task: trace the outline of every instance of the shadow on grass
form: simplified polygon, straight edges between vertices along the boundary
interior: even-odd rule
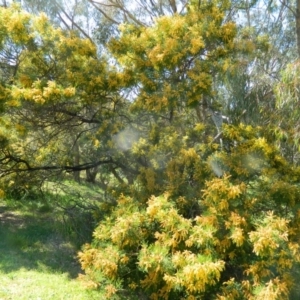
[[[0,209],[0,271],[8,273],[24,268],[30,270],[37,270],[42,272],[61,273],[68,273],[71,278],[77,277],[80,272],[80,267],[76,259],[76,250],[74,246],[60,235],[55,228],[55,220],[48,214],[32,215],[34,214],[22,214],[8,211],[3,205]]]

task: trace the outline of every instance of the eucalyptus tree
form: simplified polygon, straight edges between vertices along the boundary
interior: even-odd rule
[[[183,0],[162,0],[145,1],[135,0],[131,1],[127,0],[105,0],[101,1],[95,0],[88,0],[91,4],[105,16],[110,21],[115,24],[128,23],[132,23],[137,25],[146,26],[153,23],[156,20],[154,19],[162,16],[167,15],[181,14],[185,12],[189,1]]]
[[[220,93],[217,97],[218,101],[222,103],[223,113],[227,115],[233,123],[244,122],[248,124],[259,125],[265,126],[269,124],[274,124],[277,112],[275,102],[274,87],[280,80],[280,72],[289,63],[293,61],[297,58],[296,34],[295,27],[295,18],[292,12],[286,4],[279,1],[232,1],[230,17],[238,24],[238,37],[243,43],[243,47],[237,50],[233,59],[235,63],[228,67],[228,71],[225,78],[221,78],[221,84],[219,88]]]

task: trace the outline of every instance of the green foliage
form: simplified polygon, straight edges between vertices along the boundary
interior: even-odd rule
[[[106,58],[97,58],[97,50],[94,44],[88,39],[81,39],[75,31],[65,31],[52,25],[45,14],[35,16],[22,11],[16,4],[10,7],[0,9],[1,31],[1,42],[0,57],[9,56],[13,62],[5,62],[11,69],[10,74],[4,74],[6,78],[0,85],[1,99],[4,110],[0,125],[1,137],[0,141],[2,149],[1,156],[1,174],[7,175],[7,181],[2,184],[3,188],[7,190],[8,185],[16,185],[16,189],[27,189],[26,185],[42,185],[45,180],[49,180],[51,176],[56,177],[63,171],[78,172],[87,168],[95,168],[100,166],[99,161],[109,161],[109,153],[112,147],[112,137],[122,126],[120,120],[121,108],[126,106],[124,100],[118,91],[121,80],[114,69],[110,67]]]
[[[152,299],[177,299],[181,297],[189,299],[204,298],[208,297],[221,299],[236,298],[259,299],[266,296],[272,299],[287,299],[293,284],[292,273],[300,258],[298,242],[299,232],[298,196],[300,191],[297,183],[299,179],[299,170],[290,166],[266,140],[259,137],[259,130],[241,125],[237,128],[230,126],[224,128],[225,143],[236,141],[236,145],[231,145],[231,152],[217,151],[212,156],[219,155],[224,167],[224,175],[217,178],[198,177],[198,185],[193,188],[201,195],[197,199],[200,212],[193,217],[187,212],[189,208],[188,204],[182,207],[178,198],[168,193],[157,197],[153,196],[144,204],[139,198],[121,196],[115,210],[95,230],[93,244],[85,246],[79,257],[87,278],[97,286],[109,286],[111,293],[116,293],[123,288],[142,291]],[[211,165],[209,156],[206,164]],[[186,165],[190,163],[185,159]]]
[[[225,21],[225,10],[228,6],[228,1],[202,1],[201,5],[196,1],[190,1],[186,14],[181,15],[165,16],[158,18],[152,27],[143,27],[130,24],[126,24],[121,27],[121,38],[111,40],[109,47],[125,70],[123,76],[125,85],[135,83],[139,85],[141,89],[135,103],[134,107],[151,111],[163,112],[187,106],[196,107],[201,101],[201,94],[212,94],[213,74],[226,70],[230,60],[229,55],[235,47],[234,39],[236,32],[236,27],[234,23]]]
[[[86,241],[97,221],[92,242],[85,245],[79,256],[85,275],[80,277],[88,286],[105,290],[107,299],[126,297],[149,297],[155,299],[287,299],[293,287],[293,281],[299,261],[299,169],[296,165],[298,136],[297,129],[298,65],[287,67],[275,91],[279,110],[275,110],[273,94],[269,90],[270,80],[263,81],[268,87],[253,83],[249,70],[258,66],[253,58],[260,59],[259,65],[265,65],[264,58],[272,50],[270,37],[261,35],[252,40],[258,29],[250,26],[240,29],[232,20],[233,8],[228,1],[196,1],[190,0],[176,13],[182,2],[170,1],[169,14],[165,15],[169,2],[163,1],[157,18],[147,27],[127,11],[122,11],[133,21],[119,26],[120,32],[105,45],[102,53],[83,31],[63,30],[52,25],[44,13],[34,17],[16,5],[0,9],[0,58],[6,58],[0,80],[0,160],[1,192],[25,200],[32,199],[48,182],[63,181],[72,172],[78,183],[85,179],[104,188],[96,204],[89,206],[93,193],[86,193],[83,184],[72,188],[81,192],[72,197],[59,198],[53,211],[61,213],[61,229],[80,244]],[[280,115],[280,128],[252,126],[239,122],[243,119],[252,124],[266,124]],[[219,112],[224,104],[234,114],[233,123]],[[117,6],[107,16],[118,19]],[[15,239],[16,245],[27,247],[26,241]],[[282,112],[291,114],[291,121],[282,118]],[[253,1],[247,9],[255,7],[259,2]],[[52,210],[46,201],[43,209]]]
[[[274,130],[277,139],[281,144],[282,147],[286,146],[286,148],[294,146],[298,149],[299,145],[299,138],[298,129],[299,125],[298,121],[299,115],[298,111],[299,93],[298,87],[299,79],[299,63],[295,62],[294,64],[289,64],[281,73],[281,79],[279,83],[275,85],[274,89],[276,97],[276,104],[278,109],[276,126]],[[290,115],[288,119],[285,118],[286,114]]]

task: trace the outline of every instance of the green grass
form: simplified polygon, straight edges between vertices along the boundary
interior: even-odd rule
[[[86,290],[76,278],[81,271],[76,258],[77,251],[73,244],[57,231],[56,220],[49,212],[18,210],[7,207],[4,203],[0,203],[0,300],[17,299],[36,299],[44,300],[47,299],[78,299],[82,300],[87,299],[106,299],[98,292]]]
[[[103,201],[104,199],[104,191],[99,185],[95,184],[88,183],[83,180],[81,183],[76,182],[73,180],[63,180],[65,181],[59,183],[55,182],[48,182],[44,183],[43,189],[49,191],[53,194],[57,194],[61,196],[64,195],[79,197],[84,198],[82,199],[87,199],[92,202],[95,201]]]
[[[0,273],[1,286],[0,287],[0,299],[13,299],[26,300],[33,299],[37,300],[56,299],[84,300],[85,299],[105,299],[92,292],[84,291],[83,288],[78,285],[78,283],[69,279],[66,274],[45,273],[34,270],[27,270],[22,268],[17,271],[7,274]]]

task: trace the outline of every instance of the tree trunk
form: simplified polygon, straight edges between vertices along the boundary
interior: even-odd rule
[[[77,142],[77,140],[74,145],[73,152],[74,150],[74,165],[76,166],[80,165],[80,151],[79,146]],[[76,182],[80,182],[80,171],[74,171],[73,174],[74,179]]]
[[[86,171],[86,181],[90,183],[95,183],[96,177],[98,173],[98,167],[94,167],[96,168],[88,169]]]
[[[297,47],[298,57],[300,60],[300,0],[297,0],[296,13],[296,27],[297,43]]]
[[[123,185],[124,181],[117,172],[112,166],[110,166],[110,170],[114,176],[118,181],[121,185],[122,183]]]

